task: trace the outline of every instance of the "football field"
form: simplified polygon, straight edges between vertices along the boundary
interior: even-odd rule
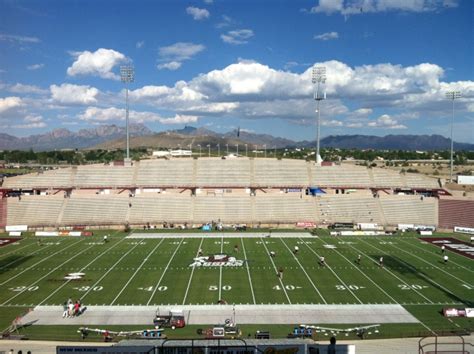
[[[416,316],[423,312],[423,307],[440,310],[444,307],[474,307],[474,261],[448,250],[449,262],[444,264],[440,248],[411,236],[373,237],[348,237],[312,236],[308,233],[279,234],[275,232],[269,238],[266,233],[184,234],[134,234],[132,239],[111,231],[107,242],[103,242],[102,233],[98,236],[77,238],[57,237],[42,238],[40,245],[35,237],[27,237],[22,240],[0,248],[0,307],[33,307],[39,305],[61,305],[69,298],[81,301],[85,306],[100,305],[114,306],[123,305],[188,305],[224,303],[237,304],[401,304]],[[324,257],[326,266],[319,264],[320,257]],[[383,266],[378,265],[383,256]]]

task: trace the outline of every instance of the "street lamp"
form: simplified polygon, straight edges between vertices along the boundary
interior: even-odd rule
[[[208,149],[208,154],[210,155],[208,155],[210,158],[211,154],[210,149],[211,151],[210,146],[210,144],[207,145]]]
[[[217,146],[218,152],[217,156],[220,157],[220,145],[218,142]]]
[[[248,157],[248,144],[245,144],[246,157]]]
[[[446,93],[446,98],[451,99],[452,101],[452,110],[451,131],[451,141],[450,162],[450,183],[452,183],[453,177],[453,134],[454,114],[454,100],[457,99],[461,98],[461,92],[459,91],[449,91],[447,92]]]
[[[236,155],[238,158],[239,154],[239,144],[236,144]]]
[[[128,84],[134,82],[134,69],[132,66],[126,65],[128,66],[121,66],[120,69],[121,81],[125,84],[126,92],[126,158],[129,162],[130,159],[129,146],[129,113],[128,90]]]
[[[263,145],[264,149],[264,156],[266,159],[267,155],[266,144]]]
[[[201,151],[201,145],[199,144],[196,145],[199,147],[199,157],[201,157],[201,153],[202,149]]]
[[[226,155],[229,155],[229,151],[228,144],[225,144],[226,148]]]
[[[314,86],[315,84],[314,98],[317,102],[317,128],[316,145],[317,143],[316,150],[316,163],[319,165],[322,161],[320,154],[320,101],[326,99],[326,92],[322,93],[322,84],[324,84],[326,80],[326,67],[313,67],[312,76],[312,82]]]

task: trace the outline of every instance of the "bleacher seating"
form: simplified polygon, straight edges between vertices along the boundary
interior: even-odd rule
[[[463,200],[447,198],[449,199],[446,199],[443,198],[439,200],[439,226],[442,228],[454,228],[455,226],[462,227],[467,227],[474,228],[474,200],[470,199]]]
[[[141,186],[145,187],[152,186],[166,187],[189,186],[195,185],[193,176],[194,172],[194,159],[176,159],[174,160],[141,160],[138,166],[136,181],[137,186]]]
[[[402,223],[413,224],[434,225],[438,224],[436,209],[436,204],[437,200],[434,198],[429,198],[418,196],[394,195],[387,195],[379,198],[387,224],[396,225]]]
[[[314,198],[290,196],[286,195],[271,195],[265,196],[255,197],[254,220],[259,222],[278,223],[295,223],[301,221],[316,221],[317,215],[316,206]]]
[[[308,186],[309,180],[307,165],[305,161],[291,160],[286,159],[284,160],[280,160],[260,158],[260,159],[253,159],[254,169],[253,181],[252,186]]]
[[[128,186],[132,185],[132,180],[134,171],[133,167],[115,166],[79,166],[74,177],[73,185],[78,188],[93,187],[107,187]]]
[[[195,182],[196,186],[202,187],[215,186],[225,186],[229,187],[238,186],[250,186],[251,181],[250,165],[252,161],[248,159],[232,159],[220,160],[217,164],[215,159],[202,158],[197,160],[196,177]]]
[[[21,199],[15,197],[7,198],[7,204],[8,208],[7,217],[7,225],[20,225],[43,226],[52,226],[56,225],[58,217],[64,202],[65,198],[57,196],[22,196]]]
[[[355,166],[344,167],[342,166],[315,166],[314,163],[311,167],[311,173],[312,177],[311,184],[313,186],[323,186],[346,187],[369,187],[371,183],[367,168]]]
[[[52,170],[6,178],[3,184],[3,188],[29,189],[34,188],[57,188],[71,186],[73,181],[71,180],[72,174],[72,168],[59,168],[61,169]]]
[[[321,217],[321,221],[326,223],[343,222],[354,222],[381,223],[383,222],[382,218],[379,213],[376,203],[376,199],[371,196],[364,196],[352,195],[323,195],[317,198],[317,204]]]
[[[192,221],[193,199],[189,196],[176,196],[158,195],[141,195],[129,199],[132,206],[130,210],[130,216],[128,220],[130,224],[139,224],[154,223],[171,222],[175,223],[180,222],[188,222]]]
[[[253,219],[252,205],[250,196],[226,196],[219,195],[215,196],[199,196],[194,199],[194,215],[193,220],[197,223],[204,223],[212,221],[219,221],[226,223],[242,223],[251,222]]]
[[[129,207],[129,198],[124,196],[118,196],[98,195],[96,196],[77,196],[69,198],[65,198],[65,206],[60,223],[64,225],[103,225],[124,224],[126,221],[127,211]]]

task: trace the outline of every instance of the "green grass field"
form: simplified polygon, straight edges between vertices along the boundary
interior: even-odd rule
[[[84,305],[116,305],[215,304],[222,298],[228,303],[246,304],[400,304],[422,322],[418,324],[384,325],[390,329],[384,336],[399,335],[425,331],[448,331],[474,328],[472,320],[467,318],[446,319],[440,313],[443,307],[474,307],[474,261],[449,251],[450,262],[443,264],[440,248],[421,242],[412,234],[390,237],[329,237],[326,231],[317,231],[318,237],[304,238],[295,237],[247,238],[245,233],[234,233],[231,238],[225,237],[175,238],[127,239],[123,233],[112,231],[98,231],[93,237],[83,238],[50,237],[42,239],[42,245],[38,245],[36,237],[26,237],[18,243],[0,247],[0,322],[3,329],[19,314],[36,305],[59,305],[69,298],[80,299]],[[224,253],[245,261],[242,267],[189,267],[201,247],[205,255]],[[45,326],[34,326],[26,330],[39,336],[52,332]],[[85,272],[82,280],[64,280],[68,273]],[[325,256],[327,267],[318,266],[318,256]],[[283,279],[275,276],[279,268],[283,268]],[[110,234],[109,241],[104,244],[102,238],[105,233]],[[379,267],[378,259],[384,256],[384,268]],[[296,245],[300,248],[296,256],[291,252]],[[360,265],[355,262],[359,253],[362,257]],[[271,258],[268,251],[274,251],[277,257]],[[288,325],[280,331],[286,334]]]

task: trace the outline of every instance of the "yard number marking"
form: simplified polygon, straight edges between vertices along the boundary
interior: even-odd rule
[[[334,286],[337,288],[335,289],[340,290],[358,290],[363,289],[366,287],[350,284],[352,285],[345,285],[339,284]]]
[[[424,285],[423,286],[418,284],[399,284],[398,287],[402,290],[420,290],[426,288],[428,288],[428,286]]]
[[[291,291],[296,290],[294,289],[299,289],[303,288],[299,286],[290,285],[292,284],[287,284],[286,286],[285,284],[285,289]],[[276,285],[271,289],[276,290],[282,290],[281,286],[280,285]]]
[[[30,292],[35,291],[39,289],[39,286],[35,285],[36,286],[25,287],[27,286],[18,286],[13,288],[9,288],[9,290],[16,292],[20,292],[25,291],[25,290]]]
[[[210,285],[209,287],[209,291],[215,291],[219,290],[219,287],[215,285]],[[222,288],[222,290],[227,291],[229,291],[233,288],[229,285],[223,285]]]

